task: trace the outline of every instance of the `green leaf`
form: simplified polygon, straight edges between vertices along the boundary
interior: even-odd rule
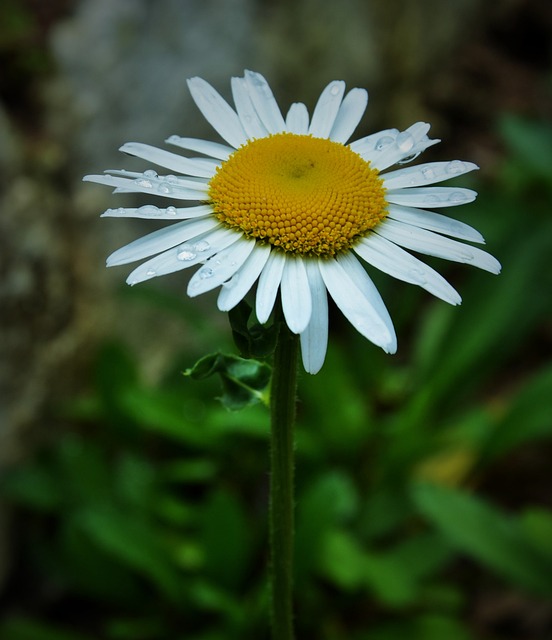
[[[436,526],[454,547],[463,552],[468,554],[506,578],[527,589],[542,594],[552,595],[552,563],[546,554],[540,553],[525,533],[519,522],[512,517],[503,514],[494,508],[473,496],[452,489],[430,484],[418,484],[413,487],[413,497],[421,513]]]
[[[2,624],[0,628],[0,640],[92,640],[91,636],[81,634],[77,632],[59,628],[52,625],[37,621],[20,617],[12,617]]]
[[[233,493],[227,491],[219,490],[212,493],[203,508],[200,540],[203,546],[205,562],[204,572],[207,577],[227,589],[235,590],[242,582],[249,565],[252,549],[251,528],[249,524],[242,504]]]
[[[132,388],[125,391],[119,400],[120,405],[124,410],[126,418],[130,418],[135,424],[144,429],[170,438],[190,446],[202,449],[207,448],[213,439],[213,435],[207,424],[196,417],[197,411],[194,407],[188,410],[181,396],[156,389]]]
[[[344,531],[336,530],[325,532],[323,550],[320,559],[320,571],[328,579],[343,589],[352,590],[367,586],[379,600],[392,607],[401,607],[414,601],[417,593],[415,580],[409,572],[408,568],[390,554],[375,553],[364,550],[352,535]]]
[[[161,532],[155,529],[147,522],[131,513],[113,509],[97,509],[82,512],[79,516],[79,523],[82,528],[99,547],[110,553],[120,561],[151,580],[167,595],[172,599],[178,601],[182,593],[181,577],[178,571],[174,568],[169,552],[170,548],[162,536]]]
[[[514,156],[514,160],[521,166],[525,177],[540,178],[552,185],[552,180],[549,169],[552,165],[552,127],[548,121],[540,122],[523,118],[512,114],[506,114],[499,121],[499,130]]]
[[[459,621],[449,617],[434,614],[416,617],[409,620],[389,623],[363,635],[359,636],[359,640],[475,640],[475,636]]]
[[[552,512],[536,508],[532,508],[525,511],[522,515],[520,520],[520,524],[530,541],[542,554],[546,555],[552,564]]]
[[[278,334],[278,325],[262,325],[258,323],[252,323],[253,311],[251,306],[243,299],[239,304],[228,312],[228,316],[232,330],[233,339],[243,358],[266,358],[273,354],[275,348]]]
[[[332,472],[316,479],[299,497],[298,502],[300,508],[298,512],[297,527],[295,539],[295,578],[300,585],[306,578],[308,574],[316,570],[319,563],[326,532],[352,516],[358,508],[358,496],[355,488],[350,478],[339,472]]]
[[[167,637],[167,630],[162,622],[154,618],[119,618],[110,621],[107,625],[107,633],[110,640],[158,640],[156,639]]]
[[[270,381],[271,369],[267,364],[255,360],[241,358],[237,356],[217,353],[203,357],[191,368],[184,373],[196,380],[201,380],[218,373],[222,381],[223,393],[221,400],[224,406],[231,410],[238,410],[259,402],[268,404],[268,386]]]
[[[0,482],[0,491],[2,495],[14,501],[40,511],[52,511],[58,509],[63,503],[64,497],[62,488],[49,469],[43,463],[35,463],[35,465],[26,465],[9,472]]]
[[[498,420],[486,444],[484,453],[492,459],[528,441],[552,436],[552,422],[550,418],[550,394],[552,387],[552,366],[548,366],[534,376],[511,401],[510,405],[502,418]]]

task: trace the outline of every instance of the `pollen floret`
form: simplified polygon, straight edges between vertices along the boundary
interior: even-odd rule
[[[216,217],[227,226],[241,231],[247,236],[270,244],[286,252],[307,256],[331,257],[350,248],[356,239],[364,235],[385,217],[387,210],[384,187],[378,171],[348,147],[330,140],[289,133],[281,133],[252,141],[236,150],[224,164],[219,167],[209,184],[209,194]]]

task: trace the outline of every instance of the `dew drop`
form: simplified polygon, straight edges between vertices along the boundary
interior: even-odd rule
[[[223,287],[230,289],[234,287],[237,283],[239,279],[239,273],[236,273],[232,278],[223,283]]]
[[[116,209],[117,213],[117,214],[121,216],[125,214],[125,209],[122,207],[120,207]]]
[[[173,191],[172,190],[170,186],[165,184],[161,184],[158,188],[158,192],[165,195],[169,194]]]
[[[452,202],[461,203],[459,202],[464,202],[466,199],[465,195],[461,192],[453,192],[449,197],[449,201]]]
[[[177,249],[177,259],[180,261],[190,261],[196,258],[196,252],[194,251],[195,247],[193,244],[182,244]]]
[[[151,180],[146,179],[142,178],[139,178],[135,180],[136,185],[143,188],[148,188],[148,189],[152,188],[153,184],[152,184]]]
[[[150,179],[154,179],[158,177],[158,175],[156,171],[149,169],[151,170],[146,170],[143,175],[145,175],[143,176]]]
[[[148,269],[145,275],[148,277],[152,277],[156,276],[156,272],[157,273],[154,269]]]
[[[177,212],[176,208],[174,206],[170,206],[166,208],[166,214],[172,216],[176,216]]]
[[[176,135],[171,135],[167,140],[168,143],[172,143],[174,144],[179,142],[180,140],[180,136]]]
[[[202,252],[207,251],[210,247],[211,246],[209,242],[205,240],[202,240],[197,243],[196,242],[195,248],[197,252]]]
[[[413,147],[415,142],[413,137],[410,133],[405,131],[398,134],[396,139],[396,143],[398,147],[401,152],[406,152],[410,151]]]
[[[175,184],[178,182],[178,178],[174,175],[172,174],[168,174],[170,175],[165,176],[164,180],[169,183],[171,184]]]
[[[438,196],[434,195],[428,195],[424,198],[424,202],[429,204],[439,202],[439,200]]]
[[[430,180],[435,178],[435,171],[430,167],[424,167],[421,172],[425,180]]]
[[[152,205],[144,205],[138,208],[138,213],[145,216],[159,216],[161,213],[160,209],[156,206]]]
[[[376,150],[380,151],[387,147],[394,142],[394,138],[390,136],[384,136],[378,140],[375,146]]]
[[[448,163],[445,168],[446,172],[453,175],[465,171],[466,167],[465,163],[458,160],[455,160]]]
[[[340,93],[340,89],[338,85],[334,85],[331,89],[330,91],[331,95],[336,96]]]
[[[397,162],[397,164],[406,164],[411,162],[417,158],[421,153],[422,152],[417,152],[413,154],[408,156]]]
[[[209,267],[202,267],[204,268],[200,269],[199,274],[200,279],[206,279],[211,278],[214,274],[214,270]]]

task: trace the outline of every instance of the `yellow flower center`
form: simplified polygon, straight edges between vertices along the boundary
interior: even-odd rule
[[[217,218],[228,227],[241,230],[246,236],[268,243],[284,251],[303,255],[332,256],[351,247],[355,241],[377,225],[387,214],[384,186],[378,171],[347,146],[325,139],[289,133],[281,133],[264,138],[252,140],[233,153],[219,168],[209,184],[209,196]]]

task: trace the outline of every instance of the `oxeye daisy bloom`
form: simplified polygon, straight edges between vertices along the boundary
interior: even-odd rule
[[[302,359],[306,372],[317,373],[325,360],[328,336],[328,294],[357,331],[387,352],[396,352],[397,342],[392,320],[380,295],[364,267],[363,262],[401,280],[420,286],[450,304],[460,304],[460,294],[439,274],[407,250],[473,265],[496,274],[501,266],[489,253],[460,241],[485,242],[474,228],[429,209],[452,207],[473,201],[477,194],[468,188],[429,186],[477,169],[476,164],[461,161],[435,162],[389,170],[392,166],[406,164],[439,140],[428,139],[429,124],[418,122],[403,131],[390,128],[348,143],[367,107],[367,91],[356,87],[345,95],[345,82],[333,81],[324,89],[310,118],[305,104],[293,103],[284,118],[265,78],[257,72],[245,71],[244,77],[231,79],[234,109],[204,80],[196,77],[187,81],[195,103],[226,144],[172,135],[166,143],[202,156],[187,157],[141,143],[125,143],[120,150],[174,173],[160,176],[153,168],[142,172],[107,170],[104,175],[89,175],[83,179],[115,187],[115,192],[142,193],[167,198],[170,206],[109,209],[102,215],[176,221],[114,252],[107,260],[108,267],[147,259],[129,275],[127,282],[133,284],[197,265],[186,292],[193,297],[221,286],[217,304],[221,312],[234,308],[256,284],[255,309],[259,323],[267,323],[279,292],[285,321],[292,332],[300,335]],[[194,204],[177,208],[177,201]]]

